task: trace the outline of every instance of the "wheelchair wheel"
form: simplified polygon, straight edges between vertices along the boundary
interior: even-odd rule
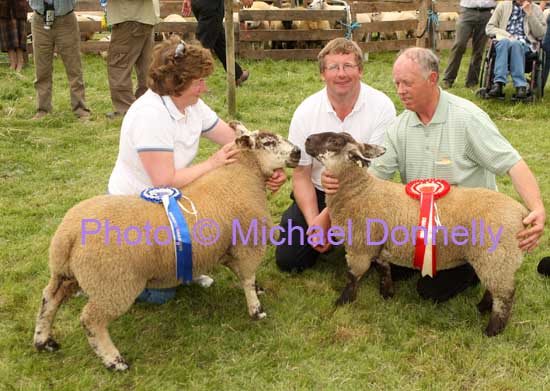
[[[535,75],[534,74],[535,79],[534,94],[537,101],[542,98],[544,94],[543,73],[544,68],[546,59],[545,53],[541,50],[536,66]]]

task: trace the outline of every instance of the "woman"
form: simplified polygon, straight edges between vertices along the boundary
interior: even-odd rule
[[[24,65],[24,61],[23,52],[26,51],[26,40],[27,0],[0,0],[0,44],[2,52],[8,52],[10,63],[10,69],[20,72]]]
[[[139,194],[147,187],[172,187],[181,188],[203,175],[219,167],[236,161],[238,152],[234,147],[234,131],[209,108],[199,97],[207,91],[205,80],[213,71],[213,58],[208,50],[197,46],[186,44],[176,36],[155,46],[148,76],[148,91],[134,102],[126,114],[122,124],[118,158],[109,181],[109,193],[118,195],[131,194]],[[224,146],[205,161],[197,164],[191,164],[198,151],[201,136]],[[139,299],[160,304],[175,296],[175,289],[160,290],[146,289]],[[278,170],[266,184],[272,191],[276,191],[286,180],[283,170]]]

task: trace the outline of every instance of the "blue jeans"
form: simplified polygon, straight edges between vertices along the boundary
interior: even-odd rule
[[[506,84],[508,71],[510,68],[510,73],[515,87],[523,87],[527,86],[525,75],[525,54],[529,52],[530,48],[525,44],[517,40],[504,39],[498,40],[495,46],[496,50],[495,67],[494,82]]]

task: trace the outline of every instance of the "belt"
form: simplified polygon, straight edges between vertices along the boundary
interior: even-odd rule
[[[67,14],[59,15],[55,15],[55,17],[60,17],[68,15],[74,12],[74,10],[72,10],[66,13]],[[39,15],[44,17],[44,14],[41,13],[35,10],[33,11],[35,12]]]
[[[494,10],[494,7],[464,7],[470,10],[474,10],[480,12],[485,12],[489,11]]]

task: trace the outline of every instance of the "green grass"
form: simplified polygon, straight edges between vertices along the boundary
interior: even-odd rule
[[[89,346],[78,319],[86,298],[74,298],[60,308],[53,330],[62,349],[55,353],[36,353],[32,346],[34,323],[43,288],[48,281],[47,252],[51,236],[67,210],[81,200],[104,192],[117,155],[120,121],[107,121],[103,114],[111,110],[105,63],[99,57],[83,56],[87,99],[94,114],[91,121],[83,124],[71,115],[66,77],[60,61],[55,62],[53,114],[40,121],[30,121],[35,109],[32,67],[17,75],[4,68],[0,69],[0,268],[0,390],[99,390],[254,389],[293,390],[309,389],[346,390],[372,389],[435,390],[544,390],[550,382],[550,280],[535,273],[539,258],[550,253],[547,233],[538,249],[526,257],[517,277],[516,299],[511,320],[503,334],[490,340],[482,335],[488,316],[478,316],[475,306],[482,296],[482,287],[472,288],[447,303],[436,305],[418,298],[414,279],[397,283],[397,296],[385,302],[378,293],[378,277],[372,272],[361,283],[357,303],[335,310],[333,304],[345,282],[346,266],[340,257],[322,259],[315,268],[298,275],[278,272],[271,247],[257,277],[268,292],[261,299],[269,318],[256,323],[248,319],[243,293],[236,278],[223,267],[214,271],[215,285],[208,290],[193,286],[180,288],[176,300],[159,307],[139,303],[110,326],[112,338],[132,367],[126,374],[107,372]],[[322,86],[315,62],[242,61],[245,68],[251,70],[251,79],[238,92],[238,117],[250,128],[264,128],[287,136],[290,119],[299,102]],[[481,101],[473,97],[473,91],[461,87],[469,58],[465,58],[454,93],[472,100],[488,112],[504,134],[527,161],[538,179],[548,209],[550,179],[547,167],[550,151],[550,136],[548,100],[531,105]],[[402,111],[391,80],[392,54],[372,54],[363,79],[388,94]],[[221,117],[227,119],[225,76],[220,65],[208,82],[210,91],[204,99]],[[270,209],[276,222],[289,203],[290,182],[278,194],[269,196]],[[508,176],[499,178],[500,191],[517,198]],[[202,143],[200,159],[205,159],[215,148],[210,143]],[[443,52],[443,67],[448,54]]]

